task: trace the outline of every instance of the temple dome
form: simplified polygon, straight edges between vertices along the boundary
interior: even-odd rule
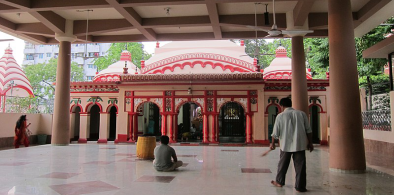
[[[27,97],[34,96],[32,91],[33,91],[30,83],[21,67],[17,63],[13,55],[13,51],[9,45],[5,50],[5,54],[3,56],[0,60],[0,95],[14,96],[21,97]]]
[[[287,50],[283,46],[279,46],[276,50],[276,53],[275,58],[268,67],[264,69],[264,79],[291,79],[292,69],[292,60],[287,55]],[[306,69],[306,75],[307,79],[312,79],[312,77],[310,71]]]
[[[101,71],[95,76],[93,81],[96,82],[116,81],[120,81],[120,75],[122,75],[124,71],[125,64],[127,61],[128,74],[136,74],[136,70],[138,75],[139,74],[141,73],[140,69],[131,61],[131,53],[128,51],[124,50],[121,54],[120,60],[109,66],[105,69]]]
[[[146,66],[142,70],[143,74],[190,74],[219,73],[217,74],[224,73],[255,72],[256,68],[253,64],[253,59],[248,56],[245,52],[245,46],[240,46],[228,40],[211,40],[209,41],[178,41],[169,43],[162,47],[156,49],[155,53],[150,59],[145,62]]]

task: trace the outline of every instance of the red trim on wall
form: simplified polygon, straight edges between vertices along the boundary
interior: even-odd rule
[[[100,109],[99,113],[100,112],[101,113],[103,109],[102,110],[102,105],[101,104],[96,102],[94,103],[90,102],[90,103],[86,105],[85,110],[87,113],[91,113],[90,112],[91,107],[88,106],[94,105],[98,105]]]
[[[269,145],[270,145],[270,141],[268,140],[254,140],[255,145],[256,144]]]
[[[75,106],[78,106],[79,107],[81,111],[79,112],[80,114],[83,113],[83,107],[79,104],[73,104],[70,109],[70,113],[75,113],[73,110]]]

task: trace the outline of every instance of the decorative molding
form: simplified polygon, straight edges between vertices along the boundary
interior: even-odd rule
[[[214,110],[214,98],[207,98],[207,111],[209,112],[213,112]]]
[[[74,101],[74,105],[75,103],[77,105],[82,103],[80,98],[73,98],[70,102],[70,106]]]
[[[177,107],[182,101],[183,103],[183,99],[181,98],[175,98],[175,107]]]
[[[94,78],[93,82],[115,82],[120,81],[120,75],[118,74],[109,74],[107,75],[101,75],[97,77]]]
[[[172,96],[172,91],[165,91],[165,96]]]
[[[140,98],[135,98],[134,101],[134,108],[137,108],[138,105],[144,101]]]
[[[247,99],[245,98],[240,98],[239,101],[239,103],[243,105],[244,108],[247,108]]]
[[[164,74],[166,75],[160,74],[149,74],[125,75],[121,75],[121,81],[124,82],[135,82],[158,81],[180,81],[201,80],[208,80],[212,81],[217,80],[222,80],[226,81],[231,80],[231,81],[236,80],[258,80],[262,81],[263,77],[263,74],[258,72],[253,72],[255,73],[235,73],[213,74]]]
[[[207,91],[207,96],[213,96],[214,95],[214,91]]]
[[[70,88],[70,92],[119,92],[119,90],[116,85],[86,85],[84,86],[71,86]]]
[[[165,101],[166,104],[165,109],[168,113],[169,112],[171,111],[171,102],[172,98],[165,98],[166,103]]]
[[[257,98],[253,97],[251,98],[250,99],[251,104],[257,104]]]
[[[235,58],[228,56],[218,54],[208,53],[189,53],[187,54],[182,54],[163,59],[153,63],[145,66],[145,68],[142,68],[142,72],[146,73],[155,69],[156,69],[172,64],[187,60],[210,60],[219,61],[236,66],[237,66],[248,69],[253,72],[255,68],[252,63],[246,62],[246,61]],[[203,67],[206,67],[203,65],[202,63]],[[213,64],[215,63],[210,62]]]
[[[118,99],[116,98],[109,98],[108,103],[109,104],[118,104]]]
[[[218,98],[217,101],[217,105],[219,105],[219,106],[223,104],[225,101],[225,99],[223,98]]]
[[[125,94],[126,98],[127,97],[132,95],[132,92],[130,91],[126,91]]]
[[[151,101],[156,104],[161,108],[163,107],[163,99],[161,98],[153,98],[149,101]]]
[[[86,101],[88,102],[97,103],[101,101],[102,102],[103,102],[102,98],[98,96],[93,96],[95,97],[91,97]]]
[[[254,91],[250,91],[250,95],[253,96],[257,96],[257,91],[255,89]]]
[[[204,98],[196,98],[195,101],[197,102],[202,106],[204,106]]]
[[[130,103],[131,105],[131,98],[125,98],[125,103],[129,105]]]

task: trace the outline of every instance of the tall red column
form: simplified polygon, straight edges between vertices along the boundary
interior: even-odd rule
[[[307,88],[306,71],[305,58],[303,42],[303,36],[296,36],[292,38],[292,74],[291,91],[291,95],[293,106],[291,106],[295,109],[304,111],[308,115],[309,111],[308,104],[308,95]]]
[[[211,127],[212,132],[212,136],[211,138],[212,142],[216,143],[217,141],[217,136],[216,138],[217,132],[217,122],[216,124],[217,118],[217,114],[215,113],[216,114],[212,114],[212,129]]]
[[[247,113],[246,116],[246,123],[247,121],[246,128],[246,144],[250,144],[254,143],[252,141],[252,113]]]
[[[174,141],[173,138],[174,140],[174,132],[173,123],[174,125],[173,119],[174,117],[173,116],[175,115],[171,114],[170,113],[170,118],[169,131],[169,135],[170,133],[169,138],[171,143],[175,142]]]
[[[177,142],[178,132],[178,114],[176,113],[174,113],[174,122],[175,120],[174,124],[175,122],[174,126],[175,124],[174,129],[174,135],[175,133],[174,138],[174,142]]]
[[[71,42],[67,41],[60,41],[59,46],[59,55],[57,68],[56,79],[56,86],[55,95],[54,108],[52,128],[52,145],[68,145],[70,140],[69,141],[70,121],[69,105],[70,99],[70,85],[71,57]]]
[[[203,116],[203,143],[209,143],[209,131],[208,122],[208,118],[207,114],[204,113]]]
[[[162,127],[161,131],[162,135],[166,135],[167,131],[167,115],[166,114],[162,114]]]
[[[330,59],[329,63],[330,69],[330,151],[329,166],[331,170],[351,173],[358,172],[364,172],[366,168],[365,151],[364,146],[360,99],[359,92],[357,66],[353,26],[353,20],[350,0],[328,0],[329,51]]]
[[[128,125],[129,131],[129,141],[132,141],[133,139],[133,134],[134,124],[133,115],[132,113],[128,113],[129,127]]]
[[[137,141],[138,129],[138,117],[139,113],[134,113],[133,118],[134,118],[134,122],[133,125],[134,123],[133,134],[133,141]]]

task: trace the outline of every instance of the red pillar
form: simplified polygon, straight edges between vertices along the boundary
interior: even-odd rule
[[[173,116],[175,115],[171,114],[170,113],[170,118],[169,131],[169,135],[170,133],[169,138],[171,143],[175,142],[174,141],[173,138],[174,140],[174,130],[173,123],[174,125],[173,119],[174,117]]]
[[[175,135],[174,136],[174,142],[177,142],[178,130],[178,114],[176,113],[174,113],[174,119],[175,123],[174,121],[175,125],[174,123],[175,127],[174,125],[174,131]]]
[[[207,114],[204,113],[203,116],[203,143],[209,143],[209,131],[208,122],[208,118]]]
[[[358,172],[365,172],[366,165],[361,110],[358,80],[357,66],[352,13],[350,0],[329,0],[328,3],[329,49],[330,59],[329,58],[330,74],[330,150],[329,166],[331,170],[351,173]]]
[[[161,131],[162,135],[166,135],[167,131],[167,115],[166,114],[162,114],[162,127]]]
[[[133,141],[137,141],[138,129],[138,115],[139,115],[138,113],[134,113],[134,124],[133,133],[134,131],[133,136]]]
[[[129,127],[128,125],[129,131],[129,141],[132,141],[133,139],[133,126],[134,128],[133,121],[133,115],[132,113],[128,113]]]
[[[217,139],[217,125],[216,120],[217,122],[217,115],[219,114],[215,113],[213,114],[212,115],[212,129],[211,127],[212,132],[212,136],[211,138],[213,143],[217,143],[218,142]]]
[[[252,141],[252,116],[253,114],[251,113],[247,113],[246,116],[246,123],[247,121],[246,128],[246,144],[250,144],[254,143]]]

